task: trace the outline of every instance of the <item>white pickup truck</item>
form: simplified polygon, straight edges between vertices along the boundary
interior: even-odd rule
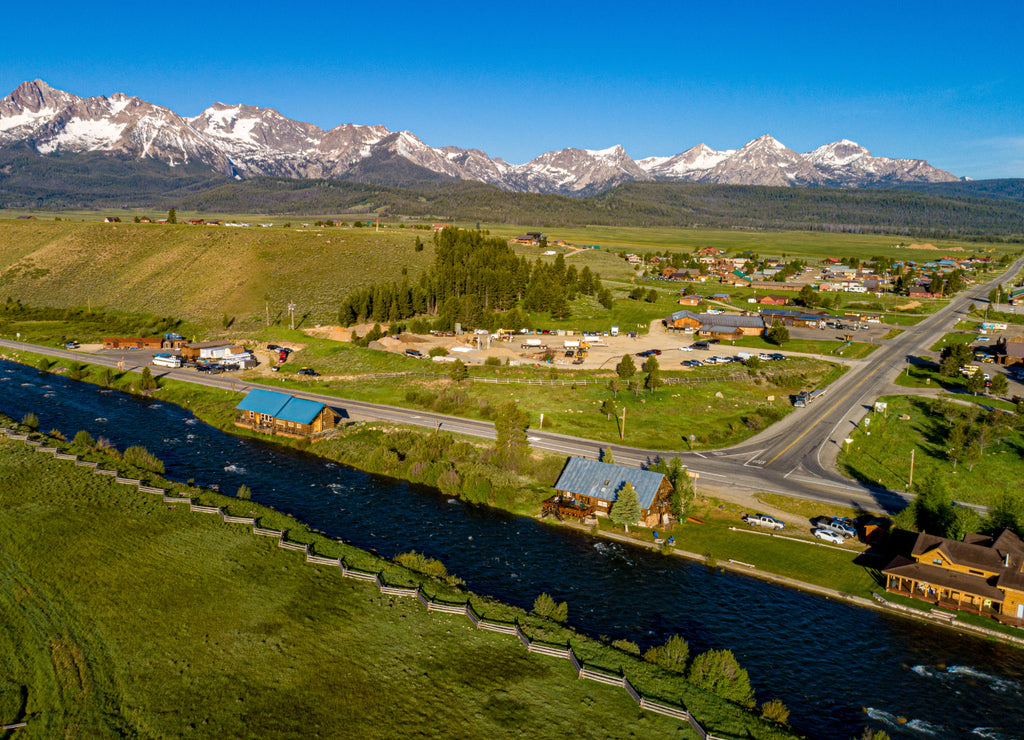
[[[755,526],[759,526],[779,530],[784,529],[785,525],[782,521],[768,515],[762,514],[747,514],[742,518],[746,523]]]

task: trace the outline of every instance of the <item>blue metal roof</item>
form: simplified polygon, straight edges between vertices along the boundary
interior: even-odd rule
[[[252,411],[256,413],[277,417],[278,413],[292,397],[291,395],[274,391],[259,389],[252,389],[235,408],[244,411]]]
[[[310,424],[320,412],[325,404],[305,399],[297,398],[287,394],[274,391],[259,389],[253,389],[242,400],[235,409],[245,411],[250,411],[297,423]]]
[[[324,404],[305,399],[291,397],[284,407],[279,413],[277,418],[293,422],[305,424],[310,424],[316,417],[324,407]]]
[[[577,457],[570,457],[555,486],[556,490],[590,497],[612,502],[616,500],[618,492],[627,481],[632,484],[637,493],[641,508],[649,510],[664,478],[664,474],[584,459]]]

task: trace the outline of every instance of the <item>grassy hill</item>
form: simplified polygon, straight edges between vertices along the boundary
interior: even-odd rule
[[[32,304],[65,307],[104,306],[121,311],[175,316],[188,320],[207,321],[221,317],[263,317],[269,300],[273,318],[282,312],[289,301],[297,303],[296,318],[309,314],[308,321],[319,322],[333,318],[342,297],[355,287],[385,280],[400,280],[403,266],[414,281],[432,257],[429,234],[417,233],[429,246],[419,253],[413,248],[417,234],[409,230],[333,229],[319,230],[169,226],[150,224],[9,220],[0,222],[0,296],[10,296]]]

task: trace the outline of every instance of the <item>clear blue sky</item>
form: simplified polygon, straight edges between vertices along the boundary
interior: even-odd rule
[[[347,122],[383,124],[393,130],[410,130],[430,145],[472,146],[515,163],[567,146],[597,149],[621,143],[632,157],[675,154],[703,141],[715,149],[736,148],[766,132],[800,152],[843,137],[858,141],[877,155],[921,158],[953,173],[977,178],[1024,177],[1024,8],[1022,0],[839,3],[703,1],[452,3],[280,2],[141,4],[54,1],[43,5],[12,3],[5,11],[5,30],[0,60],[0,94],[6,94],[22,81],[37,78],[81,96],[124,92],[193,116],[215,101],[274,107],[286,116],[328,128]]]

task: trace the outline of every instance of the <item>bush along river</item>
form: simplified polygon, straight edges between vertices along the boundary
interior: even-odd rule
[[[371,475],[256,440],[235,437],[208,426],[177,405],[103,389],[0,360],[0,411],[16,419],[35,412],[42,430],[58,429],[70,437],[82,428],[119,446],[142,445],[165,462],[169,475],[232,493],[243,483],[250,487],[253,499],[282,511],[325,533],[388,557],[413,549],[439,559],[473,591],[528,609],[541,591],[569,604],[569,623],[589,635],[634,640],[645,649],[676,633],[685,636],[694,651],[728,647],[749,671],[760,701],[779,697],[791,710],[790,724],[812,737],[850,738],[868,724],[895,737],[1024,738],[1024,650],[955,633],[704,566],[491,509],[461,504],[430,489]]]

